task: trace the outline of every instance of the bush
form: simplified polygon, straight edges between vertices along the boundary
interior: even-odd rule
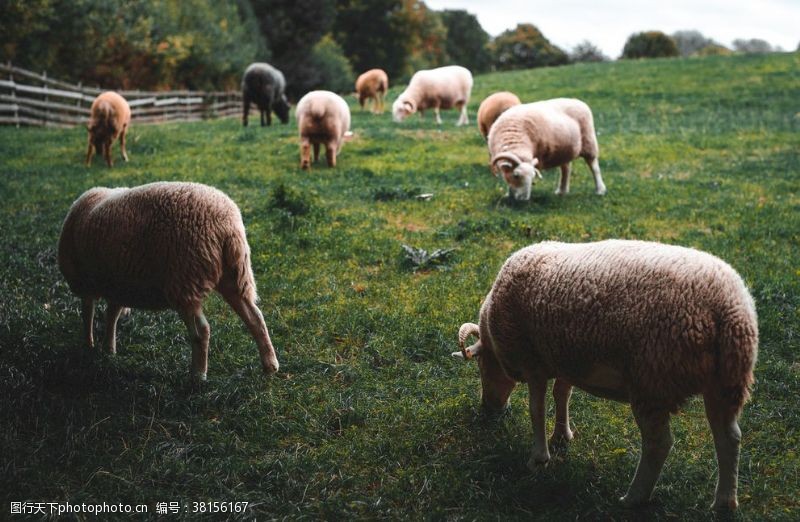
[[[711,43],[701,49],[695,53],[698,56],[710,56],[729,55],[733,54],[733,51],[726,47],[720,44],[715,43]]]
[[[350,63],[345,56],[341,47],[329,33],[317,43],[312,50],[311,61],[318,74],[318,78],[314,87],[318,89],[324,89],[339,93],[351,92],[354,88],[354,74]]]
[[[584,41],[575,46],[569,56],[571,62],[601,62],[610,60],[607,56],[603,54],[601,50],[593,44],[587,40]]]
[[[748,40],[742,39],[737,39],[733,41],[733,47],[736,52],[751,54],[762,54],[776,51],[768,42],[762,39],[753,38]]]
[[[498,36],[490,46],[493,56],[494,65],[499,70],[525,69],[537,67],[562,65],[568,63],[569,59],[564,51],[553,45],[533,24],[518,24],[514,30],[508,30]]]
[[[621,58],[625,59],[646,58],[671,57],[680,56],[676,43],[672,38],[660,31],[649,31],[634,34],[629,37],[624,47]]]

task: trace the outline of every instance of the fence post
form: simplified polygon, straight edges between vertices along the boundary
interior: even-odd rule
[[[9,59],[7,62],[7,66],[9,70],[9,81],[12,82],[13,86],[11,90],[12,103],[14,107],[14,123],[16,128],[20,128],[19,111],[18,104],[16,98],[16,85],[14,81],[13,71],[13,67],[11,62]]]
[[[47,81],[47,73],[45,70],[42,74],[43,78],[43,88],[45,92],[44,100],[46,105],[45,106],[45,114],[44,125],[45,127],[49,126],[50,118],[49,99]]]

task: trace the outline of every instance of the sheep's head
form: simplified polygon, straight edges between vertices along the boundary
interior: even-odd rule
[[[417,108],[415,103],[411,100],[400,97],[394,102],[392,107],[393,119],[396,122],[401,122],[407,117],[416,112]]]
[[[273,109],[276,114],[280,120],[283,124],[287,124],[289,120],[290,105],[285,95],[281,95],[273,104]]]
[[[489,415],[496,415],[503,412],[507,407],[510,394],[516,383],[505,374],[492,350],[484,347],[483,342],[480,338],[480,327],[473,323],[465,323],[460,327],[458,336],[460,351],[451,353],[454,357],[463,358],[464,360],[477,359],[481,377],[482,391],[481,405],[485,413]],[[465,348],[466,340],[472,335],[478,337],[477,343]]]
[[[518,156],[510,152],[502,152],[492,158],[492,169],[495,174],[502,173],[504,179],[509,187],[509,193],[515,200],[529,200],[532,185],[536,183],[537,180],[542,178],[540,171],[536,168],[539,159],[535,158],[529,162],[521,160]]]

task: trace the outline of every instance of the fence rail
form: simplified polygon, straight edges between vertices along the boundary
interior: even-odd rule
[[[87,123],[92,102],[104,89],[72,84],[48,77],[46,73],[40,74],[8,64],[0,64],[0,125],[24,125],[54,127],[71,127]],[[152,91],[122,90],[116,92],[125,97],[131,108],[133,124],[146,123],[194,121],[205,119],[234,117],[241,114],[242,97],[239,91]]]

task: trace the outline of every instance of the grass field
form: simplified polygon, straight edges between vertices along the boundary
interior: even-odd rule
[[[525,389],[513,393],[510,412],[497,422],[480,418],[478,368],[450,358],[461,322],[472,321],[502,262],[516,249],[540,240],[588,241],[609,238],[649,239],[701,248],[726,260],[743,275],[758,305],[761,338],[756,387],[741,419],[740,520],[798,520],[800,510],[800,53],[682,60],[630,61],[494,74],[476,77],[468,128],[454,128],[455,112],[444,113],[441,128],[429,116],[394,125],[389,114],[374,116],[354,110],[355,140],[345,146],[336,169],[299,170],[295,125],[242,128],[238,120],[133,127],[129,140],[130,162],[108,169],[97,157],[92,168],[84,168],[85,130],[0,129],[0,448],[0,519],[9,516],[9,501],[129,502],[153,505],[157,502],[248,501],[247,518],[334,519],[637,519],[707,520],[716,478],[713,443],[698,399],[672,421],[675,443],[651,505],[634,512],[622,509],[615,500],[625,492],[639,456],[639,434],[628,407],[576,391],[571,404],[577,435],[568,453],[533,474],[525,466],[532,440]],[[120,324],[117,357],[80,347],[79,306],[56,267],[56,245],[61,223],[73,199],[92,186],[130,186],[158,180],[191,180],[218,186],[240,205],[248,233],[264,315],[282,366],[278,376],[263,378],[255,345],[231,310],[215,295],[205,306],[212,330],[208,382],[197,391],[188,382],[190,352],[178,314],[136,311]],[[473,123],[479,101],[499,88],[512,90],[525,100],[575,95],[593,107],[608,195],[595,197],[590,172],[576,162],[569,196],[554,196],[558,171],[547,171],[527,204],[509,204],[503,183],[488,174],[486,148]],[[455,248],[442,267],[415,269],[404,261],[402,244],[428,249]],[[434,193],[429,201],[414,198],[418,193]]]

